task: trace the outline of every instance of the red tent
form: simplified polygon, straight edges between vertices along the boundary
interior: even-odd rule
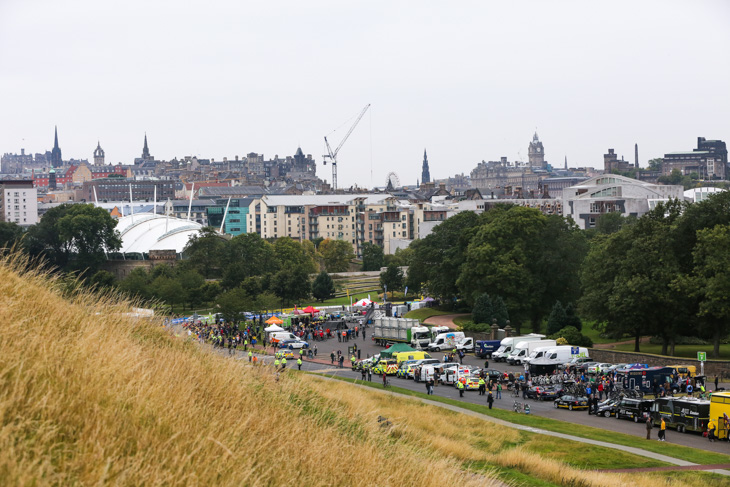
[[[316,309],[310,305],[303,310],[306,313],[311,313],[309,314],[317,313],[320,311]]]

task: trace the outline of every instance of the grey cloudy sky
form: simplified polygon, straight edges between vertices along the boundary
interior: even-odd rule
[[[52,147],[53,127],[57,123],[64,158],[90,158],[99,138],[109,161],[129,163],[140,154],[146,130],[152,154],[159,159],[196,155],[218,159],[257,151],[267,157],[293,155],[298,145],[322,163],[323,136],[339,127],[330,139],[337,143],[351,120],[369,102],[371,108],[340,153],[339,186],[384,184],[387,172],[395,171],[405,185],[419,178],[424,146],[428,149],[432,178],[470,171],[481,160],[526,158],[528,144],[536,127],[551,163],[602,167],[602,155],[609,146],[633,161],[633,144],[638,141],[641,164],[668,151],[693,149],[697,136],[730,140],[730,1],[522,1],[518,2],[362,1],[198,1],[0,0],[0,152],[43,151]],[[330,166],[318,165],[318,175],[330,181]]]

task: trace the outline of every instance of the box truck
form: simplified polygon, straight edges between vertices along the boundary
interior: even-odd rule
[[[513,337],[509,337],[502,339],[500,346],[497,351],[492,353],[492,359],[497,362],[505,360],[516,344],[522,341],[538,341],[546,337],[545,335],[537,334],[529,334],[529,335]]]

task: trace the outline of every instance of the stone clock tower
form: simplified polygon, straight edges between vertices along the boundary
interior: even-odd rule
[[[533,167],[546,168],[546,164],[544,156],[544,148],[542,143],[539,139],[537,133],[535,133],[532,140],[529,145],[528,152],[528,157],[530,166]]]

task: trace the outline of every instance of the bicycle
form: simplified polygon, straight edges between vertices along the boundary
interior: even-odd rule
[[[519,413],[517,414],[522,413],[522,409],[523,407],[522,403],[518,402],[519,401],[514,401],[513,408],[514,412]]]
[[[383,387],[385,388],[389,388],[391,384],[389,379],[386,378],[383,382]]]

